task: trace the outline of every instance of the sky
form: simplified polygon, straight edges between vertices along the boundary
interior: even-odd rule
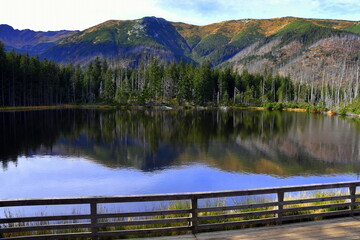
[[[147,16],[152,16],[161,17],[171,21],[178,21],[198,25],[203,25],[228,20],[254,18],[258,19],[271,18],[290,16],[308,18],[355,20],[356,21],[360,20],[360,0],[0,0],[2,10],[0,16],[0,24],[7,24],[12,26],[17,29],[30,29],[39,31],[58,30],[83,30],[108,20],[130,20],[137,19]]]

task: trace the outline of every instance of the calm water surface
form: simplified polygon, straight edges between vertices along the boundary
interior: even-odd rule
[[[360,121],[302,113],[255,111],[141,111],[71,110],[49,110],[47,111],[11,112],[0,113],[0,199],[15,198],[117,195],[225,190],[357,180],[360,172]]]

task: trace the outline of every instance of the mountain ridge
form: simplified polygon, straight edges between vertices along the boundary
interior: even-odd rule
[[[15,29],[11,26],[6,24],[0,24],[0,41],[4,43],[6,51],[13,49],[18,52],[23,53],[28,53],[32,55],[38,54],[45,49],[54,46],[58,40],[68,36],[77,31],[62,30],[58,31],[35,31],[28,29],[21,30]]]
[[[237,70],[248,69],[252,72],[268,70],[288,75],[294,75],[299,71],[299,63],[304,64],[312,63],[308,67],[315,70],[311,72],[321,72],[325,68],[317,66],[315,60],[328,64],[328,68],[335,64],[336,72],[343,68],[340,63],[345,62],[345,68],[358,63],[360,35],[360,22],[356,21],[307,18],[286,17],[267,19],[245,19],[224,21],[207,25],[200,26],[179,22],[170,22],[162,18],[150,17],[134,20],[110,20],[81,31],[65,31],[36,32],[29,30],[15,30],[7,25],[0,25],[0,41],[4,42],[6,50],[14,49],[19,52],[25,52],[62,63],[86,64],[97,56],[108,59],[112,65],[136,66],[155,56],[165,62],[178,61],[182,60],[200,64],[208,61],[214,66],[224,67],[228,66]],[[320,75],[313,80],[320,81]],[[338,45],[344,46],[339,50]]]

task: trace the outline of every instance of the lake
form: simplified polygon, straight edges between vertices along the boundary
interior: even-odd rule
[[[119,195],[229,190],[358,180],[360,171],[360,121],[356,119],[348,119],[303,113],[271,111],[232,110],[226,111],[214,110],[182,111],[132,110],[91,110],[72,109],[68,110],[54,110],[11,112],[0,112],[0,199],[16,198]]]

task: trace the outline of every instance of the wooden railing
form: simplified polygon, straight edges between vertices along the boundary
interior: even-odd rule
[[[0,200],[0,211],[12,207],[64,205],[85,204],[89,209],[89,214],[79,214],[55,216],[17,217],[8,217],[0,219],[0,238],[9,239],[65,239],[80,238],[99,239],[114,236],[118,237],[126,235],[133,236],[148,234],[171,233],[185,233],[189,232],[196,233],[207,230],[238,228],[244,226],[256,226],[270,224],[280,224],[299,220],[340,216],[352,216],[360,213],[360,196],[357,192],[360,182],[352,182],[269,188],[228,191],[175,194],[144,195],[130,196],[94,197],[64,198],[29,199]],[[189,203],[186,209],[171,209],[137,212],[111,212],[101,213],[99,209],[101,204],[154,202],[159,201],[176,201]],[[229,203],[229,198],[235,198],[241,201],[235,204],[223,204],[219,207],[204,203],[207,198],[208,203],[217,199],[228,199],[222,203]],[[337,194],[322,194],[336,189]],[[318,191],[314,193],[309,195],[309,191]],[[256,201],[256,197],[262,201]]]

